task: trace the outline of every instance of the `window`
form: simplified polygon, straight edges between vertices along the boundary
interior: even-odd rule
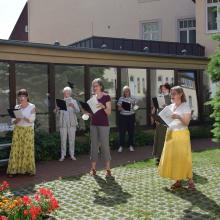
[[[137,81],[137,92],[140,93],[141,91],[140,78],[138,76]]]
[[[196,23],[195,19],[183,19],[178,21],[179,37],[179,42],[184,43],[196,43]]]
[[[220,0],[207,0],[207,31],[217,32],[220,31]]]
[[[160,31],[160,27],[159,22],[155,21],[156,22],[152,22],[142,23],[142,39],[145,40],[152,40],[159,41],[161,37]]]
[[[158,76],[158,82],[161,82],[162,80],[162,76]]]
[[[193,105],[192,102],[192,96],[189,96],[189,105],[192,110]]]

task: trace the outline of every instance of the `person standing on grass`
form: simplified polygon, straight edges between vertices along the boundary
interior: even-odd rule
[[[128,143],[129,149],[132,153],[134,150],[134,141],[135,121],[135,115],[134,106],[136,105],[136,101],[135,98],[131,97],[131,92],[129,87],[128,86],[124,86],[123,89],[123,96],[119,98],[117,105],[120,112],[119,119],[119,136],[120,146],[118,150],[118,151],[120,154],[123,150],[124,145],[125,147],[125,137],[127,131],[128,133]],[[130,105],[130,109],[124,109],[123,107],[123,103],[129,104]]]
[[[99,148],[100,146],[101,154],[105,162],[106,173],[106,177],[107,177],[111,176],[110,163],[111,157],[110,152],[109,139],[109,135],[110,129],[108,117],[111,113],[111,99],[109,95],[104,92],[104,88],[103,81],[99,78],[92,80],[92,88],[95,96],[96,96],[98,103],[99,103],[97,107],[101,109],[94,114],[90,115],[91,117],[90,135],[91,141],[91,157],[90,155],[91,162],[91,166],[90,175],[95,176],[96,174],[96,166],[98,158]]]
[[[183,90],[180,86],[176,86],[171,89],[171,97],[173,104],[168,106],[173,113],[172,118],[174,119],[169,126],[167,131],[163,150],[161,158],[158,169],[160,176],[171,179],[176,181],[171,187],[171,189],[174,189],[182,187],[181,180],[188,179],[188,190],[194,190],[195,186],[192,177],[193,177],[192,170],[192,158],[190,138],[190,134],[188,128],[191,118],[191,110],[189,106],[186,102],[186,98]]]
[[[14,124],[14,128],[13,132],[12,143],[10,154],[7,171],[7,174],[11,177],[16,174],[24,174],[35,175],[36,171],[35,165],[34,142],[34,123],[36,115],[35,105],[29,102],[29,98],[28,93],[26,89],[21,89],[18,93],[18,100],[19,104],[15,106],[15,109],[21,110],[22,114],[22,118],[11,119],[13,124]]]
[[[153,154],[153,155],[156,159],[156,163],[158,166],[160,159],[163,148],[166,134],[167,128],[167,127],[159,122],[156,121],[156,127],[154,137]],[[171,104],[170,91],[170,85],[167,83],[166,83],[160,86],[160,93],[162,96],[166,96],[170,98],[166,99],[165,100],[165,106],[163,106],[163,108],[156,109],[155,108],[155,113],[158,114],[162,109],[168,105]]]
[[[67,138],[68,136],[69,144],[69,153],[72,160],[76,160],[75,153],[75,136],[77,125],[78,125],[76,113],[80,112],[80,110],[76,100],[71,97],[72,93],[72,89],[69,87],[65,87],[63,90],[64,101],[66,102],[67,107],[67,111],[63,110],[59,110],[57,106],[56,111],[59,117],[59,123],[61,142],[61,158],[58,160],[61,162],[65,160],[66,154],[67,142]]]

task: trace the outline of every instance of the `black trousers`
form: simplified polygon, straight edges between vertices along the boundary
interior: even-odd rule
[[[127,131],[128,133],[128,146],[134,146],[134,139],[135,121],[135,114],[129,115],[121,115],[120,113],[119,120],[119,136],[120,146],[124,147],[125,145],[125,137]]]

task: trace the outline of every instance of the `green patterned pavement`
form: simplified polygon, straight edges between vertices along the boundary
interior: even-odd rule
[[[103,171],[99,172],[96,178],[86,175],[57,180],[37,185],[33,188],[31,187],[14,192],[15,194],[26,193],[30,193],[40,186],[44,186],[52,188],[60,203],[61,208],[54,215],[57,219],[66,220],[78,219],[83,220],[94,219],[107,220],[121,219],[119,220],[148,219],[162,220],[187,219],[209,220],[220,219],[220,149],[217,149],[193,154],[194,166],[194,179],[196,184],[197,190],[191,193],[185,189],[172,192],[169,188],[172,182],[168,180],[160,178],[157,173],[157,169],[152,160],[133,164],[113,169],[114,178],[105,179]]]

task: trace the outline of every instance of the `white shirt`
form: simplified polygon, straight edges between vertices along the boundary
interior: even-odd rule
[[[15,108],[17,109],[21,109],[22,113],[22,115],[26,118],[30,120],[30,122],[28,122],[23,119],[22,119],[15,125],[20,126],[25,126],[23,127],[32,126],[34,127],[34,123],[36,116],[35,109],[35,105],[31,103],[28,103],[27,107],[23,108],[22,109],[20,105],[16,105]]]
[[[186,114],[191,114],[191,110],[189,106],[186,102],[183,102],[181,105],[176,108],[176,105],[174,103],[168,106],[173,113],[174,114],[176,114],[180,116],[181,117],[182,117]],[[170,124],[168,128],[168,130],[182,130],[187,128],[189,126],[184,125],[181,120],[177,119],[174,119]]]

